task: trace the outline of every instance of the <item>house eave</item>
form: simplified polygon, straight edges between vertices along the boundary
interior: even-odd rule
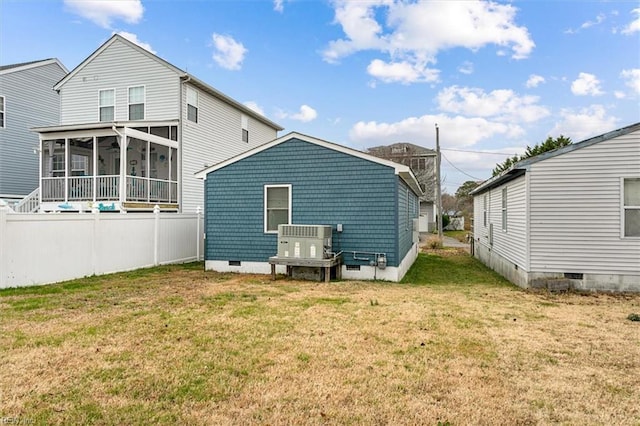
[[[182,81],[187,81],[207,93],[240,110],[244,113],[275,129],[277,131],[281,131],[285,129],[283,127],[237,101],[214,88],[191,74],[185,73],[180,77]]]
[[[160,121],[125,121],[103,122],[86,123],[78,124],[62,125],[39,127],[31,128],[31,131],[43,134],[85,130],[91,130],[110,129],[114,127],[118,128],[131,127],[158,126],[177,126],[180,120],[162,120]]]

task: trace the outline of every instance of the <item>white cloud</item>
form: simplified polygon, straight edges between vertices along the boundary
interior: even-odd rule
[[[116,32],[126,39],[136,44],[154,54],[157,52],[152,48],[150,44],[143,42],[139,40],[137,35],[135,34],[123,31]]]
[[[438,81],[440,71],[433,69],[426,68],[426,64],[418,64],[405,61],[392,63],[386,63],[380,59],[376,59],[371,62],[367,68],[369,74],[383,82],[387,83],[398,82],[404,84],[408,84],[416,82],[434,82]]]
[[[522,128],[513,124],[493,122],[481,117],[468,118],[460,116],[451,117],[444,114],[426,115],[419,117],[410,117],[400,121],[392,123],[377,122],[373,121],[367,122],[362,121],[355,124],[350,131],[350,139],[368,146],[384,145],[400,141],[410,141],[417,144],[427,146],[433,146],[435,139],[435,124],[437,123],[440,129],[440,138],[442,147],[455,148],[472,146],[480,141],[498,135],[510,138],[521,136],[524,132]]]
[[[572,93],[579,96],[588,96],[586,95],[596,96],[604,94],[600,87],[600,82],[595,75],[587,73],[581,72],[576,80],[572,81],[571,89]]]
[[[626,95],[624,92],[620,91],[614,91],[614,95],[616,99],[623,99],[627,96]]]
[[[551,132],[552,137],[563,135],[571,138],[573,142],[578,142],[590,137],[603,133],[615,128],[618,120],[615,117],[607,116],[607,110],[601,105],[592,105],[577,111],[570,109],[562,109],[560,113],[561,121],[556,124]]]
[[[285,12],[284,11],[284,5],[287,1],[288,2],[292,0],[273,0],[274,8],[275,11],[281,13]]]
[[[590,20],[586,21],[580,25],[579,29],[571,29],[571,28],[564,31],[565,34],[576,34],[580,32],[580,30],[587,29],[593,26],[595,26],[601,24],[606,18],[605,14],[600,13],[596,16],[595,20]]]
[[[112,21],[119,20],[132,24],[138,23],[142,18],[144,9],[140,0],[63,0],[66,7],[72,12],[95,23],[104,28],[111,28]]]
[[[301,106],[299,112],[295,113],[290,113],[283,111],[278,111],[276,115],[278,119],[290,119],[303,122],[309,122],[315,120],[317,117],[317,111],[311,107],[305,104]]]
[[[536,104],[540,99],[536,96],[519,96],[511,90],[504,89],[496,90],[486,93],[481,89],[455,86],[451,86],[440,91],[436,97],[439,107],[442,111],[470,116],[491,117],[496,121],[507,122],[515,121],[529,123],[537,121],[550,114],[549,109]]]
[[[526,85],[527,88],[534,88],[541,84],[541,83],[545,83],[545,78],[539,75],[533,74],[531,74],[528,79],[525,85]]]
[[[248,101],[243,103],[245,106],[256,112],[261,115],[265,116],[265,114],[263,108],[258,105],[255,101]]]
[[[623,70],[620,75],[625,81],[626,85],[630,87],[636,94],[640,94],[640,68],[633,69]]]
[[[636,15],[636,19],[634,20],[621,30],[622,34],[630,35],[640,31],[640,8],[636,8],[631,11],[631,13]]]
[[[466,61],[458,67],[458,71],[463,74],[467,74],[468,75],[473,73],[474,71],[474,65],[472,62]]]
[[[436,55],[443,50],[460,47],[475,51],[485,46],[493,44],[499,47],[501,54],[505,48],[510,50],[514,59],[527,58],[535,45],[526,28],[514,23],[516,8],[510,5],[486,1],[407,2],[398,0],[373,0],[364,2],[358,1],[336,0],[334,4],[335,12],[335,22],[341,26],[346,38],[331,41],[323,53],[324,60],[331,63],[337,62],[342,58],[363,50],[374,50],[388,56],[387,60],[375,59],[367,68],[372,75],[386,77],[385,81],[411,82],[416,81],[429,81],[437,71],[426,67],[436,62]],[[403,78],[388,78],[389,74],[396,75],[401,73]]]
[[[245,55],[248,51],[242,43],[236,41],[230,36],[214,33],[212,36],[213,43],[215,51],[212,58],[223,68],[231,70],[238,70],[241,68]]]

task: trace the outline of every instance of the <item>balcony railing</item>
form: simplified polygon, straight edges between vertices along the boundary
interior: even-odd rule
[[[116,175],[103,175],[105,176],[59,177],[50,177],[42,178],[41,192],[42,202],[91,201],[120,201],[120,177]],[[150,178],[131,176],[126,176],[126,188],[125,197],[121,201],[128,202],[163,203],[177,203],[177,182]],[[69,187],[65,195],[65,181]],[[95,181],[95,198],[94,195],[94,179]]]

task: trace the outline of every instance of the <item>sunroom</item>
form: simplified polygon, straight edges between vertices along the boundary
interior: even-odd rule
[[[179,210],[178,130],[177,121],[163,122],[145,122],[135,121],[77,125],[66,125],[33,129],[40,134],[39,154],[40,158],[40,188],[39,193],[40,211],[90,211],[96,209],[102,211],[151,211],[157,205],[164,211],[175,211]]]

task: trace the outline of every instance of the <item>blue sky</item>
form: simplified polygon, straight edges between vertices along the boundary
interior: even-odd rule
[[[501,2],[459,1],[327,1],[293,0],[260,1],[132,0],[0,0],[0,61],[2,65],[56,57],[71,71],[116,31],[237,100],[253,108],[285,127],[281,135],[293,130],[359,149],[398,142],[408,142],[435,149],[435,124],[439,126],[443,153],[442,172],[446,191],[452,193],[466,180],[489,178],[495,163],[551,136],[566,135],[575,142],[640,121],[640,1],[550,1],[538,0]]]

